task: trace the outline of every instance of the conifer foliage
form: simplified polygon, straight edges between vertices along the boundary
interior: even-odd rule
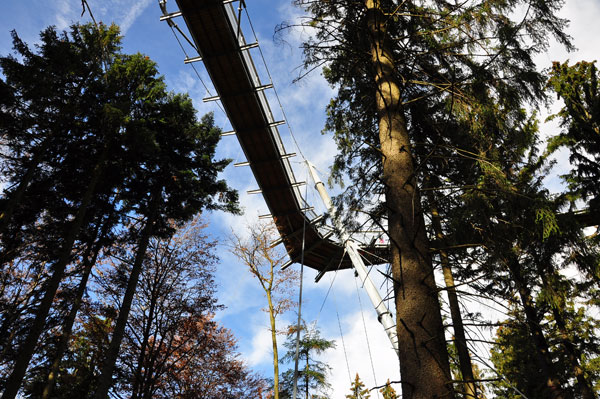
[[[3,281],[11,280],[20,285],[11,292],[3,291],[2,304],[2,359],[3,399],[16,398],[30,365],[52,355],[62,356],[91,270],[99,255],[118,242],[135,246],[136,256],[128,275],[123,300],[111,330],[110,344],[102,357],[104,367],[97,388],[97,398],[105,398],[112,383],[112,375],[148,247],[153,238],[169,238],[176,228],[204,208],[237,212],[237,194],[216,176],[230,161],[213,159],[220,134],[209,114],[198,121],[191,100],[185,95],[169,93],[154,63],[142,54],[121,54],[118,27],[101,25],[73,25],[70,31],[60,33],[51,27],[41,33],[41,44],[34,51],[13,32],[14,55],[0,57],[3,78],[0,82],[0,136],[3,146],[2,180],[6,187],[0,201],[0,259]],[[64,338],[53,343],[52,332],[61,330]]]
[[[298,372],[296,376],[294,367],[290,368],[282,374],[280,385],[280,397],[284,399],[292,399],[294,383],[296,379],[297,387],[297,398],[313,399],[325,399],[329,398],[328,393],[331,385],[328,381],[328,375],[330,371],[330,367],[318,357],[329,349],[335,347],[335,342],[322,337],[319,330],[314,326],[308,326],[304,322],[301,326],[300,337],[298,344]],[[284,345],[288,350],[280,361],[294,364],[296,357],[296,348],[297,326],[290,326],[288,333],[288,337]]]
[[[360,379],[359,375],[357,373],[353,382],[350,388],[351,394],[347,394],[346,397],[348,399],[370,399],[369,390],[365,388],[364,383]]]
[[[338,91],[329,106],[325,130],[332,133],[339,147],[332,170],[334,179],[352,181],[337,203],[352,211],[359,210],[387,228],[391,246],[391,262],[395,296],[397,329],[400,345],[399,358],[403,398],[411,399],[454,396],[437,288],[433,276],[434,261],[425,217],[431,210],[422,193],[426,190],[442,190],[445,184],[463,187],[476,184],[477,180],[501,178],[501,172],[487,162],[489,145],[496,149],[495,143],[512,144],[518,149],[519,141],[503,140],[509,130],[501,125],[526,120],[520,113],[525,104],[538,102],[544,95],[544,77],[536,71],[532,56],[546,48],[549,36],[570,47],[568,36],[563,31],[566,22],[555,15],[563,1],[470,0],[461,2],[420,0],[412,1],[367,0],[361,1],[339,0],[320,2],[298,0],[297,4],[308,12],[305,25],[316,33],[303,44],[307,70],[323,66],[324,76]],[[429,173],[438,178],[439,185],[427,180]],[[473,398],[474,390],[465,383],[465,392]],[[506,119],[499,109],[509,110]],[[465,375],[470,365],[461,365]],[[459,320],[453,320],[454,327],[460,326]]]

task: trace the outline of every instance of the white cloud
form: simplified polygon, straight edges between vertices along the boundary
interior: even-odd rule
[[[252,343],[251,352],[245,356],[251,367],[254,367],[265,364],[272,365],[273,359],[273,355],[271,333],[268,328],[260,324],[253,326],[254,332]]]
[[[68,0],[60,0],[55,3],[55,8],[57,9],[54,15],[55,21],[54,23],[59,31],[65,29],[74,22],[74,17],[76,17],[76,13],[74,11],[73,2]]]
[[[127,8],[123,15],[123,17],[120,21],[121,30],[122,34],[126,34],[128,30],[135,22],[140,15],[154,0],[137,0],[129,4],[127,7],[124,3],[120,7]]]
[[[338,330],[334,337],[337,345],[336,349],[326,354],[323,359],[333,369],[329,380],[332,384],[333,393],[332,397],[343,397],[347,394],[350,387],[350,378],[354,378],[357,372],[367,388],[383,385],[387,380],[394,381],[399,381],[399,364],[397,358],[383,329],[377,320],[374,311],[364,309],[363,314],[365,319],[366,333],[360,311],[345,315],[342,320],[343,339]],[[374,391],[371,397],[378,397]],[[396,386],[397,392],[401,390]]]

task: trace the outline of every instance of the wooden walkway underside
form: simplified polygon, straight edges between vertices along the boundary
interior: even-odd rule
[[[304,264],[321,272],[343,268],[353,267],[347,256],[342,261],[343,247],[332,239],[334,235],[320,231],[315,220],[307,220],[306,211],[307,206],[300,193],[300,184],[296,180],[276,126],[284,121],[274,121],[264,90],[270,89],[260,82],[249,51],[253,44],[247,44],[238,28],[235,10],[229,2],[221,0],[176,0],[205,68],[208,72],[261,191],[293,264],[301,261],[303,228],[306,224]],[[382,264],[387,251],[373,247],[363,251],[367,263]]]

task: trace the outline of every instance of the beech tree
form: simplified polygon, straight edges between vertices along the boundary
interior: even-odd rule
[[[277,339],[277,317],[289,310],[296,305],[291,296],[299,278],[298,274],[290,268],[284,270],[280,270],[286,258],[285,254],[271,243],[277,238],[276,229],[273,224],[262,223],[248,227],[249,237],[246,239],[234,233],[231,239],[231,252],[247,266],[250,272],[258,281],[267,298],[267,306],[265,310],[269,315],[269,323],[271,334],[273,357],[273,380],[274,398],[279,399],[279,357]]]
[[[137,290],[133,300],[116,366],[116,384],[113,390],[122,394],[126,393],[132,398],[212,398],[233,396],[245,398],[259,397],[258,390],[266,390],[266,384],[260,377],[256,376],[238,359],[235,340],[230,332],[214,320],[214,312],[221,308],[216,302],[213,276],[216,262],[215,249],[216,243],[207,236],[206,227],[200,216],[196,216],[193,220],[180,227],[172,237],[164,239],[153,238],[149,243]],[[99,280],[98,296],[105,299],[105,305],[115,309],[121,308],[122,297],[136,252],[135,246],[129,246],[114,252],[105,268],[106,274]]]

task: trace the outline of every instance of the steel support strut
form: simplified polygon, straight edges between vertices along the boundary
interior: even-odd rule
[[[366,267],[361,256],[358,251],[358,246],[356,242],[351,239],[340,218],[335,209],[323,183],[316,172],[314,165],[308,161],[306,161],[312,178],[315,183],[315,187],[333,220],[335,226],[342,239],[344,246],[361,281],[378,315],[378,319],[383,326],[386,333],[397,355],[399,348],[396,327],[391,314],[384,302],[378,290],[368,275]]]

